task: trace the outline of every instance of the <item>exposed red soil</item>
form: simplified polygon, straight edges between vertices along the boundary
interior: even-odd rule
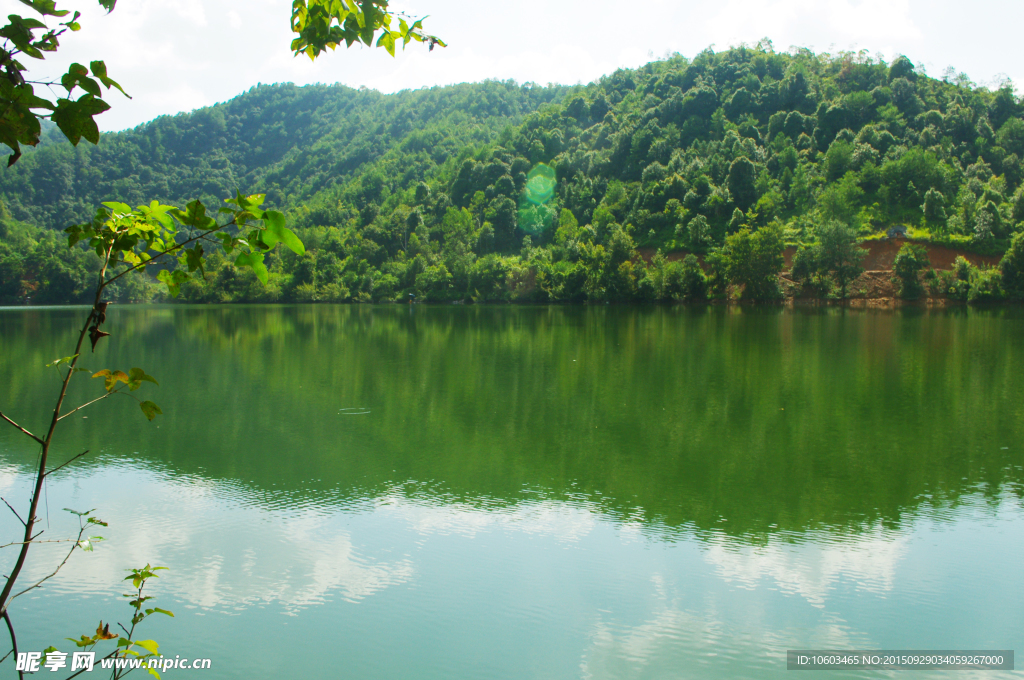
[[[893,263],[898,252],[907,239],[883,239],[864,242],[859,246],[868,252],[861,263],[865,271],[847,287],[851,305],[897,304],[892,272]],[[997,256],[987,256],[925,243],[931,267],[940,270],[951,270],[956,256],[963,256],[975,266],[996,266],[1001,258]],[[819,301],[818,297],[804,295],[800,287],[789,275],[796,248],[790,246],[784,250],[785,270],[780,276],[785,296],[797,302],[815,303]],[[667,261],[681,261],[688,253],[681,251],[666,254]],[[649,263],[655,252],[652,248],[642,248],[637,251]],[[943,303],[941,299],[927,298],[928,303]],[[702,256],[697,255],[703,269],[707,269]]]
[[[891,271],[895,257],[903,244],[909,242],[905,239],[885,239],[865,242],[860,245],[869,252],[863,260],[862,265],[866,271]],[[988,256],[965,252],[939,245],[923,244],[927,251],[932,268],[948,270],[952,268],[956,256],[962,256],[976,266],[987,265],[997,265],[1001,258],[997,256]],[[796,251],[792,248],[786,248],[787,267],[791,266],[792,255]]]
[[[866,272],[891,272],[896,255],[904,243],[909,241],[905,239],[884,239],[864,242],[859,246],[868,252],[861,264]],[[958,250],[939,245],[926,244],[922,244],[926,248],[932,268],[937,269],[951,269],[956,256],[963,256],[975,266],[987,265],[992,266],[999,264],[1000,257],[981,255]],[[784,252],[785,270],[791,269],[793,257],[796,251],[796,247],[787,247]],[[681,260],[688,254],[682,250],[666,254],[666,260],[671,261]],[[656,252],[652,249],[641,247],[638,252],[648,263]],[[703,256],[698,257],[703,266]]]

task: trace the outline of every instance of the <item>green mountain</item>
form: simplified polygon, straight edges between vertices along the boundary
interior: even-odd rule
[[[715,252],[731,233],[769,229],[788,244],[814,243],[821,224],[840,222],[865,239],[902,224],[916,237],[998,253],[1024,225],[1024,108],[1009,85],[992,92],[961,77],[951,82],[920,75],[905,56],[889,64],[852,54],[776,53],[760,46],[657,61],[635,70],[620,70],[587,86],[567,87],[491,82],[386,94],[337,86],[260,86],[224,104],[154,121],[133,130],[104,136],[95,148],[48,141],[0,173],[0,300],[64,301],[79,297],[89,278],[70,284],[89,256],[73,260],[59,290],[46,279],[46,232],[86,220],[101,201],[115,199],[135,205],[154,199],[180,205],[196,197],[213,206],[236,191],[268,193],[268,203],[284,209],[309,250],[303,258],[282,252],[270,258],[271,282],[267,288],[220,256],[212,259],[206,278],[182,288],[188,300],[385,300],[415,295],[425,300],[578,300],[683,298],[704,283],[697,266],[644,260],[637,252]],[[142,279],[118,294],[146,299],[153,291]],[[713,288],[717,257],[710,256]]]

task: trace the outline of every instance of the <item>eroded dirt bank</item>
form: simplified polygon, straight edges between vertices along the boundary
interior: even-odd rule
[[[893,263],[898,252],[909,239],[883,239],[864,242],[859,246],[867,252],[862,262],[864,272],[848,286],[849,304],[856,306],[884,306],[902,303],[897,298],[892,276]],[[1001,258],[997,256],[986,256],[938,245],[922,243],[927,251],[931,267],[937,270],[951,270],[956,256],[962,256],[976,266],[996,266]],[[786,297],[796,303],[813,304],[826,302],[816,297],[804,296],[799,285],[789,276],[796,247],[787,247],[784,252],[785,266],[780,278]],[[948,302],[943,298],[922,298],[916,304],[944,304]],[[680,251],[666,254],[667,261],[681,261],[688,253]],[[642,247],[638,251],[645,261],[650,261],[656,251]],[[706,269],[703,256],[698,256],[702,266]]]

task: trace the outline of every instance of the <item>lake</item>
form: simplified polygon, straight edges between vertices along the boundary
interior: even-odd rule
[[[51,584],[12,605],[21,650],[74,649],[64,638],[94,631],[98,619],[127,621],[123,570],[148,563],[170,567],[146,589],[177,617],[147,619],[140,632],[159,641],[164,655],[213,659],[202,678],[582,678],[782,678],[788,649],[1024,649],[1024,309],[858,311],[835,308],[701,307],[111,306],[106,339],[81,364],[93,370],[142,367],[160,382],[134,393],[159,404],[165,414],[149,424],[130,397],[115,396],[74,415],[58,433],[56,463],[88,448],[89,455],[48,481],[43,538],[74,535],[78,520],[60,508],[90,510],[110,524],[93,553],[77,552]],[[31,429],[43,430],[59,381],[43,364],[70,353],[84,308],[0,309],[0,409]],[[0,494],[23,509],[37,450],[23,436],[0,422]],[[58,546],[36,546],[27,571],[40,578],[59,559]],[[84,375],[72,385],[70,405],[100,394],[103,384]],[[878,671],[819,672],[815,677],[883,677]],[[16,541],[17,519],[0,514],[3,538]],[[10,547],[0,553],[5,569],[14,561]],[[978,672],[975,677],[1012,677],[1010,672]],[[949,677],[935,670],[914,677]]]

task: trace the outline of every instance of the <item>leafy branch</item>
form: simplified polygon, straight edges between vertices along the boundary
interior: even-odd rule
[[[8,17],[9,23],[0,28],[0,118],[0,141],[15,152],[8,158],[8,166],[13,165],[22,155],[21,144],[32,146],[38,145],[41,132],[40,119],[48,117],[54,122],[74,146],[83,138],[94,144],[98,143],[100,132],[93,117],[111,108],[102,98],[104,86],[107,90],[114,88],[128,96],[120,85],[108,76],[105,63],[99,60],[90,62],[89,68],[74,62],[59,81],[67,94],[52,101],[36,95],[33,85],[49,86],[55,83],[33,81],[25,78],[26,67],[16,58],[21,55],[40,60],[45,59],[46,54],[56,52],[59,46],[59,39],[69,30],[73,32],[80,30],[80,12],[75,11],[71,18],[59,22],[52,29],[39,19],[12,14]],[[71,12],[57,9],[54,0],[21,0],[44,18],[64,19]],[[113,9],[116,0],[99,0],[100,5],[109,11]],[[84,94],[72,97],[75,89],[80,89]],[[38,114],[39,109],[49,113]]]
[[[294,0],[292,4],[291,30],[298,36],[291,42],[291,48],[296,56],[306,54],[312,60],[328,49],[333,50],[343,42],[348,48],[357,42],[370,46],[384,47],[391,56],[395,55],[396,44],[401,42],[403,50],[412,41],[427,44],[431,52],[437,44],[444,48],[447,44],[436,36],[424,32],[422,22],[426,17],[410,22],[405,14],[390,11],[388,0]],[[392,28],[397,18],[398,28]]]
[[[129,575],[123,579],[131,582],[136,592],[123,595],[127,598],[132,598],[128,604],[134,609],[130,629],[121,624],[117,625],[125,632],[124,636],[110,632],[110,623],[104,625],[101,619],[94,635],[82,635],[79,639],[65,638],[75,643],[77,647],[92,650],[98,642],[117,639],[116,648],[102,659],[135,657],[141,660],[158,656],[158,643],[153,640],[134,640],[135,629],[142,621],[154,614],[159,614],[174,617],[173,612],[157,607],[144,607],[145,603],[154,598],[143,595],[143,589],[149,579],[158,577],[157,571],[168,569],[164,567],[154,567],[148,564],[141,569],[131,569]],[[121,678],[132,669],[115,669],[112,679]],[[146,669],[159,679],[159,673],[152,669]],[[86,669],[69,676],[68,680],[75,677]]]
[[[13,588],[23,569],[30,545],[39,537],[34,532],[44,479],[80,456],[48,471],[50,449],[58,421],[127,387],[129,394],[146,382],[157,384],[157,380],[136,366],[128,372],[104,369],[93,374],[93,378],[103,378],[106,393],[62,415],[62,409],[72,377],[83,370],[78,364],[87,335],[94,352],[97,342],[110,334],[101,329],[107,318],[108,302],[102,300],[105,287],[131,272],[142,272],[147,266],[163,265],[176,256],[178,268],[160,268],[158,275],[173,297],[178,294],[182,283],[195,273],[204,275],[204,253],[202,240],[216,238],[226,254],[236,253],[235,265],[251,267],[261,281],[266,283],[269,275],[263,259],[281,242],[298,254],[304,253],[304,246],[294,233],[286,227],[284,214],[262,208],[264,194],[245,196],[239,193],[217,212],[227,219],[221,223],[208,214],[201,201],[193,201],[183,209],[155,202],[133,209],[121,202],[103,203],[90,223],[69,227],[66,231],[71,247],[84,240],[102,259],[93,305],[80,331],[73,353],[47,365],[61,371],[61,387],[45,436],[36,435],[1,413],[4,420],[41,446],[38,467],[28,512],[24,519],[15,512],[25,529],[17,559],[0,593],[0,615],[5,614],[13,598],[35,588],[58,572],[76,548],[91,550],[92,539],[83,542],[81,531],[68,555],[51,575],[13,596]],[[145,416],[151,421],[162,412],[155,403],[137,399]],[[122,266],[122,271],[107,275]]]
[[[93,543],[104,540],[102,536],[92,536],[83,539],[85,531],[92,526],[107,526],[107,523],[94,517],[89,516],[94,510],[80,512],[65,508],[69,512],[78,516],[80,525],[80,530],[70,549],[63,559],[51,573],[11,597],[12,600],[40,587],[44,582],[57,575],[67,562],[75,550],[79,548],[91,552],[93,548]],[[44,542],[64,542],[68,539],[49,541]]]

